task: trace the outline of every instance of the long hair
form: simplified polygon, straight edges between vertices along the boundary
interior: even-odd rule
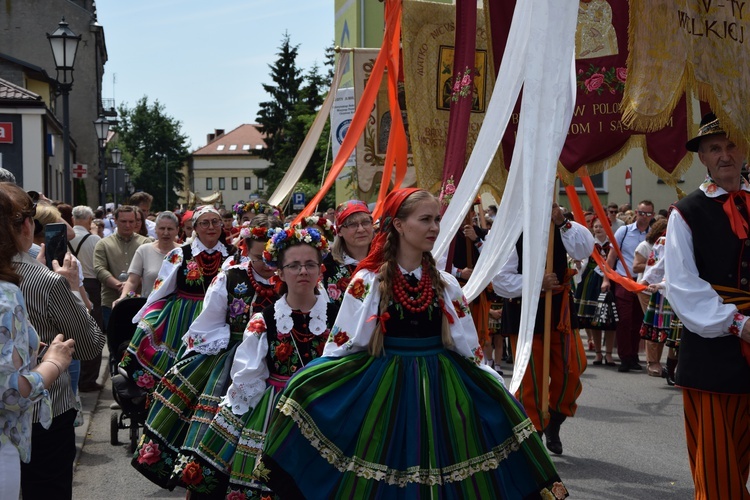
[[[400,272],[397,260],[397,252],[400,242],[400,237],[393,224],[388,224],[385,229],[386,237],[382,252],[383,262],[378,271],[380,299],[379,306],[379,315],[383,316],[393,298],[393,289],[396,273]],[[423,201],[430,200],[437,202],[437,198],[427,191],[419,190],[408,196],[401,204],[394,217],[404,221],[415,209],[416,205]],[[423,252],[423,261],[427,264],[426,269],[430,276],[438,300],[442,300],[445,290],[445,284],[430,252]],[[377,326],[370,341],[368,350],[371,355],[378,356],[383,353],[383,334],[380,321]],[[448,347],[454,344],[451,335],[447,318],[441,311],[442,317],[441,335],[444,346]]]
[[[19,285],[21,280],[12,263],[12,258],[21,251],[20,235],[25,218],[33,217],[33,202],[26,192],[14,184],[2,182],[0,188],[0,280]]]

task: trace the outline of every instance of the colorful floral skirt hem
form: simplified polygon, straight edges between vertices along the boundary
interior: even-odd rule
[[[233,339],[228,349],[216,355],[194,354],[180,361],[163,377],[153,394],[141,445],[134,455],[132,463],[137,470],[163,488],[174,489],[182,475],[182,470],[188,462],[187,452],[201,440],[218,410],[219,402],[231,383],[231,363],[239,340]],[[158,457],[144,460],[143,455],[145,446]]]
[[[318,358],[290,380],[276,407],[255,474],[282,497],[385,498],[565,498],[567,493],[546,450],[521,406],[494,377],[459,355],[444,348],[439,337],[409,339],[385,337],[385,355],[375,358],[363,352],[336,359]]]
[[[644,314],[644,319],[640,331],[640,338],[659,343],[664,343],[669,336],[673,321],[675,317],[667,300],[661,292],[655,292],[651,296],[646,310]]]
[[[182,338],[195,318],[201,313],[203,302],[176,295],[172,295],[151,305],[138,325],[120,365],[137,385],[147,390],[153,390],[155,385],[180,358],[184,349]]]

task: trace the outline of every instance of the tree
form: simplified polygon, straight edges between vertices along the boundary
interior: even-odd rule
[[[273,192],[289,166],[294,156],[289,157],[289,151],[293,150],[295,145],[287,143],[292,139],[287,132],[286,126],[292,115],[294,109],[300,98],[300,89],[303,79],[301,72],[296,63],[299,45],[292,46],[288,32],[282,37],[277,60],[273,65],[269,65],[273,84],[262,84],[263,88],[272,98],[268,101],[259,103],[260,108],[256,120],[259,125],[258,129],[262,133],[267,147],[262,153],[263,158],[268,160],[273,164],[260,175],[266,180],[266,189],[268,193]]]
[[[122,157],[136,191],[146,191],[154,197],[152,206],[158,210],[175,207],[178,197],[174,190],[184,190],[184,180],[180,169],[190,156],[188,138],[181,132],[181,123],[165,113],[164,106],[157,100],[152,104],[148,104],[148,96],[143,96],[131,110],[123,104],[119,109],[120,120],[117,129],[117,141],[115,145],[124,153]]]

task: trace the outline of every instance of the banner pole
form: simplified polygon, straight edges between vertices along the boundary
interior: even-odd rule
[[[544,325],[543,358],[542,389],[541,411],[543,420],[542,423],[543,428],[549,416],[549,385],[551,340],[552,308],[552,302],[553,290],[549,287],[545,292],[545,321]],[[545,271],[545,275],[554,272],[553,265],[554,232],[555,226],[551,220],[548,237],[547,257]],[[553,204],[557,198],[557,180],[556,178],[553,189]]]

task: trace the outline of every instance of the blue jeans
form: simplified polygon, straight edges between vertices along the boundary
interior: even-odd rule
[[[102,306],[102,314],[105,333],[107,328],[110,317],[112,312],[112,308],[110,307]]]
[[[78,385],[80,376],[81,360],[72,360],[68,368],[69,374],[70,374],[71,384],[74,394],[78,395]]]

